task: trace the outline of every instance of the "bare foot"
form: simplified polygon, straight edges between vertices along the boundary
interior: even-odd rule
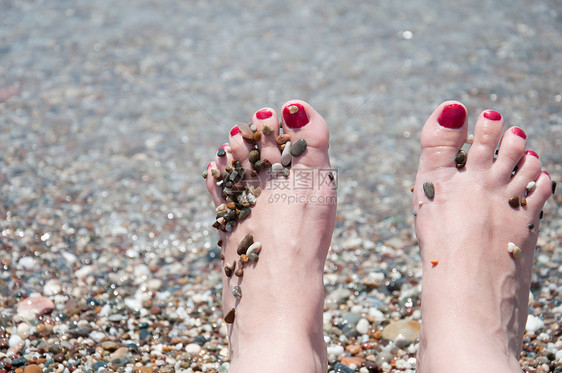
[[[289,175],[284,177],[282,170],[272,175],[270,164],[281,163],[282,153],[276,140],[280,132],[278,115],[271,109],[263,109],[254,114],[252,121],[257,134],[254,146],[247,128],[233,128],[226,148],[208,167],[207,186],[219,211],[228,201],[237,202],[234,211],[242,212],[245,197],[240,197],[240,185],[223,184],[233,165],[246,169],[242,182],[247,188],[261,188],[253,194],[259,194],[249,216],[243,220],[237,218],[234,226],[225,219],[218,219],[219,236],[222,241],[223,267],[237,266],[231,271],[228,267],[223,272],[223,312],[229,324],[229,338],[231,354],[231,372],[325,372],[327,368],[326,348],[323,337],[322,320],[324,294],[323,281],[324,264],[329,247],[335,220],[336,200],[335,183],[331,175],[328,153],[328,129],[322,117],[304,101],[293,100],[282,106],[283,133],[289,135],[293,146],[297,140],[304,139],[307,145],[303,154],[293,157]],[[253,241],[262,243],[258,258],[253,254],[242,257],[237,251],[239,244],[249,234],[253,235]],[[241,260],[248,260],[240,274]],[[242,295],[237,299],[231,290],[237,286],[235,292]],[[258,175],[250,170],[264,168]],[[254,151],[250,160],[249,153],[256,148],[259,154]]]
[[[539,230],[539,215],[544,204],[551,194],[551,180],[547,173],[542,172],[538,155],[532,151],[525,152],[526,135],[520,128],[512,127],[504,133],[495,162],[493,154],[502,135],[503,119],[499,113],[492,111],[481,112],[476,124],[473,143],[468,152],[466,166],[457,169],[455,159],[467,135],[466,108],[459,103],[451,101],[440,105],[426,122],[421,135],[422,151],[413,196],[413,208],[416,215],[415,227],[421,251],[423,273],[421,342],[418,354],[418,372],[521,372],[518,362],[527,315],[533,256]],[[435,193],[432,199],[426,195],[423,185],[427,182],[433,183]],[[508,201],[516,195],[520,204],[513,208]],[[431,185],[425,184],[428,193]]]

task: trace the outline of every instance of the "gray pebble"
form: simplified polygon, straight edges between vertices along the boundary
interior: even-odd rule
[[[435,191],[434,186],[432,182],[425,182],[423,185],[424,194],[425,194],[428,199],[432,200],[434,197]]]
[[[291,148],[290,152],[293,157],[297,157],[301,155],[306,149],[307,148],[307,144],[305,139],[298,139],[291,147]]]

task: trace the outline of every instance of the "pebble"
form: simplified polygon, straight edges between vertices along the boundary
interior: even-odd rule
[[[255,149],[252,149],[249,153],[249,154],[248,158],[250,163],[254,163],[260,160],[260,154],[259,150]]]
[[[276,142],[278,145],[282,145],[289,141],[290,141],[290,135],[286,134],[281,134],[276,138]]]
[[[221,178],[221,173],[218,169],[214,168],[212,168],[211,171],[211,176],[216,179],[217,179],[217,180]]]
[[[532,181],[527,184],[526,189],[529,192],[531,192],[535,190],[536,188],[536,182],[534,181]]]
[[[43,371],[39,365],[35,364],[29,364],[24,368],[23,373],[42,373]]]
[[[278,173],[283,172],[284,168],[282,164],[280,163],[273,163],[271,167],[271,173]]]
[[[237,251],[238,255],[246,254],[247,251],[250,246],[254,243],[252,234],[247,234],[242,240],[239,245]]]
[[[540,329],[544,328],[545,324],[543,320],[540,318],[536,316],[532,315],[528,315],[525,328],[527,332],[529,332],[533,333],[539,330]]]
[[[522,197],[520,200],[520,205],[522,206],[526,206],[527,204],[527,202],[526,197]]]
[[[224,157],[226,156],[226,152],[225,148],[222,147],[218,150],[217,155],[219,157]]]
[[[424,193],[428,199],[432,200],[434,198],[435,190],[434,186],[432,182],[425,182],[423,185],[423,189]]]
[[[198,355],[201,350],[202,349],[200,345],[196,343],[189,343],[185,348],[185,350],[189,355],[194,356]]]
[[[232,308],[225,317],[224,320],[227,323],[232,324],[234,322],[235,316],[235,310],[236,309]]]
[[[290,152],[291,150],[291,142],[289,141],[288,140],[285,144],[285,146],[282,152],[281,159],[281,164],[285,166],[287,166],[291,163],[292,159],[292,156]]]
[[[253,132],[251,128],[249,123],[241,123],[237,125],[243,135],[249,136],[253,136]]]
[[[357,332],[360,334],[367,334],[370,329],[370,324],[368,320],[364,318],[361,318],[357,324],[356,327]]]
[[[247,218],[250,215],[251,209],[247,207],[241,209],[239,214],[238,217],[239,220],[243,220]]]
[[[17,308],[17,312],[19,316],[26,317],[33,316],[37,314],[44,314],[49,312],[54,309],[54,303],[49,299],[42,296],[38,296],[34,297],[27,298],[18,303]]]
[[[241,299],[242,295],[242,291],[240,286],[237,285],[232,288],[232,292],[233,296],[237,299]]]
[[[509,205],[513,208],[518,208],[520,204],[520,201],[518,196],[514,196],[510,198],[508,202],[509,202]]]
[[[297,157],[301,155],[306,149],[307,148],[307,144],[306,140],[302,138],[298,140],[291,146],[290,153],[293,157]]]
[[[383,329],[382,333],[382,337],[386,339],[390,340],[394,342],[400,346],[406,346],[415,341],[419,337],[420,333],[420,322],[413,320],[398,320],[390,323]]]
[[[253,243],[248,247],[246,254],[246,255],[250,256],[253,253],[259,253],[261,250],[262,246],[261,242],[258,241]]]
[[[459,169],[465,167],[467,159],[467,154],[465,151],[461,150],[460,150],[455,158],[456,167]]]
[[[267,124],[263,126],[263,131],[262,129],[263,135],[268,136],[274,133],[274,130]]]

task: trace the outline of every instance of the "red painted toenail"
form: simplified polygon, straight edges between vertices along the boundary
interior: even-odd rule
[[[219,149],[220,151],[220,149],[224,149],[228,147],[230,145],[227,143],[223,144]]]
[[[207,167],[208,170],[212,165],[212,162],[210,162]]]
[[[439,124],[444,127],[451,129],[457,129],[463,126],[466,119],[466,109],[462,105],[458,104],[451,104],[444,107],[438,119]]]
[[[272,116],[272,112],[270,110],[266,109],[262,109],[257,112],[256,111],[256,115],[257,119],[263,120],[271,117]]]
[[[238,126],[237,125],[235,126],[230,130],[230,134],[231,136],[235,136],[237,134],[241,132]]]
[[[527,137],[525,132],[521,129],[517,127],[514,127],[512,130],[513,133],[519,136],[524,139]]]
[[[550,175],[547,171],[543,170],[542,173],[546,174],[550,179]]]
[[[497,121],[501,120],[502,118],[501,114],[497,112],[492,110],[487,110],[489,111],[484,112],[483,116],[488,120]]]
[[[300,128],[304,126],[309,123],[309,119],[305,110],[303,106],[298,103],[290,104],[285,107],[283,111],[283,117],[286,124],[290,129],[296,128]]]
[[[535,151],[531,150],[527,150],[525,153],[525,154],[534,156],[535,157],[538,159],[539,157],[537,153]]]

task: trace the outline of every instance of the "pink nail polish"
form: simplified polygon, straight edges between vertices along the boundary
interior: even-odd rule
[[[527,150],[525,153],[525,154],[534,156],[535,157],[538,159],[539,159],[539,156],[535,151],[531,150]]]
[[[512,130],[513,133],[519,136],[524,139],[527,137],[525,132],[521,129],[517,127],[514,127]]]
[[[466,118],[466,109],[462,105],[458,104],[450,104],[444,107],[438,119],[440,125],[446,128],[453,129],[457,129],[462,127],[465,122]]]
[[[212,162],[210,162],[207,167],[208,170],[212,165]]]
[[[546,174],[550,179],[550,175],[547,171],[543,170],[542,173]]]
[[[272,116],[272,112],[270,110],[266,109],[262,109],[257,112],[256,113],[256,118],[262,120],[269,118]]]
[[[502,118],[501,114],[497,112],[492,110],[489,110],[483,113],[484,118],[489,119],[487,120],[498,121],[502,119]]]
[[[230,136],[234,136],[239,133],[241,132],[238,126],[237,125],[233,127],[230,131]]]
[[[296,128],[300,128],[304,126],[309,123],[309,119],[305,110],[303,106],[298,103],[290,104],[286,106],[283,110],[283,115],[284,121],[287,126],[292,129]]]

